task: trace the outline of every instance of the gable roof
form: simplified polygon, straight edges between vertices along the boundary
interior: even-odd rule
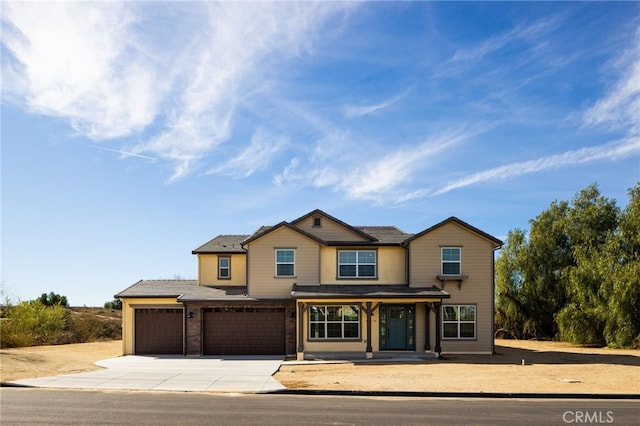
[[[467,223],[456,217],[452,216],[426,229],[421,232],[407,238],[403,243],[406,244],[443,226],[450,223],[454,223],[488,240],[494,244],[495,248],[502,246],[503,242],[495,237]]]
[[[218,253],[245,253],[246,251],[242,246],[242,242],[250,235],[219,235],[196,249],[192,250],[192,254],[202,254],[209,253],[213,254]]]
[[[276,230],[280,229],[284,227],[294,231],[316,241],[321,244],[326,245],[325,241],[285,221],[283,221],[276,225],[269,227],[262,227],[255,233],[247,238],[242,242],[243,246],[272,232]]]
[[[374,242],[378,240],[373,236],[356,227],[350,225],[338,219],[319,209],[316,209],[308,213],[291,222],[292,225],[295,225],[301,222],[310,217],[319,215],[324,217],[336,223],[350,231],[353,232],[369,241]]]

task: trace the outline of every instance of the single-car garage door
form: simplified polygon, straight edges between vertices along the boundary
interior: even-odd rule
[[[235,354],[244,355],[252,354],[275,355],[285,354],[285,308],[246,307],[239,308],[209,308],[204,311],[204,354],[229,355]]]
[[[143,309],[135,309],[135,353],[139,355],[142,354],[183,354],[183,309],[153,309],[145,308]]]

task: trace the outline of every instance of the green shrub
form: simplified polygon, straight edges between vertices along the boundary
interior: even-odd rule
[[[66,309],[60,305],[46,306],[38,300],[27,302],[22,302],[15,306],[6,308],[7,314],[7,318],[2,320],[0,324],[1,328],[0,343],[0,347],[8,347],[27,346],[47,344],[58,338],[59,334],[65,330],[66,326]]]

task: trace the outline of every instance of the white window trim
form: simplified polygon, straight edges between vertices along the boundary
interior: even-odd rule
[[[296,276],[296,268],[295,264],[296,254],[296,250],[293,248],[278,248],[274,250],[275,264],[275,277],[280,278],[291,278]],[[289,251],[293,252],[293,262],[278,262],[278,251]],[[293,265],[293,271],[291,275],[282,275],[278,274],[278,265]]]
[[[231,279],[231,260],[230,256],[219,256],[218,259],[218,279],[225,279],[223,280]],[[228,262],[228,266],[226,267],[222,267],[220,263],[222,259],[226,259]],[[220,272],[224,269],[226,269],[228,273],[227,276],[223,276]]]
[[[356,249],[343,249],[337,251],[337,278],[342,279],[377,279],[377,263],[377,250],[372,250],[368,249],[364,250]],[[373,252],[375,256],[375,262],[372,264],[366,263],[361,265],[374,265],[374,274],[370,276],[360,276],[358,266],[360,265],[358,262],[358,252]],[[355,263],[340,263],[340,252],[356,252],[356,259]],[[345,276],[341,275],[340,270],[341,265],[356,265],[356,276]]]
[[[461,275],[462,273],[462,248],[459,246],[443,246],[445,247],[441,247],[441,275],[446,276],[454,276]],[[457,249],[459,252],[459,260],[457,261],[445,261],[444,258],[444,250],[446,249]],[[455,263],[459,264],[459,273],[455,274],[449,274],[445,273],[444,268],[444,264],[447,263]]]
[[[442,326],[441,333],[442,339],[447,340],[477,340],[477,331],[478,309],[476,304],[443,304],[441,307]],[[474,321],[462,321],[459,319],[455,321],[446,321],[444,313],[445,307],[455,307],[457,310],[457,317],[460,318],[460,307],[474,307]],[[460,324],[469,324],[473,322],[474,330],[473,337],[460,337]],[[450,324],[457,324],[457,337],[445,337],[444,329],[445,323]]]
[[[308,325],[308,339],[311,341],[328,341],[345,340],[347,341],[360,340],[361,328],[361,310],[360,306],[348,304],[341,304],[337,305],[333,304],[327,305],[318,305],[314,304],[309,306]],[[358,317],[357,321],[344,321],[344,313],[339,323],[341,324],[341,333],[342,337],[328,337],[327,325],[331,323],[338,323],[338,321],[329,321],[327,318],[326,309],[330,307],[345,307],[343,306],[355,307],[358,313]],[[316,321],[312,320],[311,313],[311,309],[313,306],[323,308],[325,309],[325,320]],[[345,324],[358,324],[358,335],[355,337],[344,337],[344,328]],[[312,324],[324,324],[324,333],[325,337],[315,337],[311,336]]]

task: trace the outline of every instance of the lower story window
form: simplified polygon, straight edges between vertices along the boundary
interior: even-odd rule
[[[354,305],[329,305],[325,306],[317,305],[311,305],[309,312],[309,339],[354,339],[359,338],[360,324],[360,320],[359,307]]]
[[[458,339],[474,339],[476,336],[476,305],[442,305],[442,316],[443,338]]]

